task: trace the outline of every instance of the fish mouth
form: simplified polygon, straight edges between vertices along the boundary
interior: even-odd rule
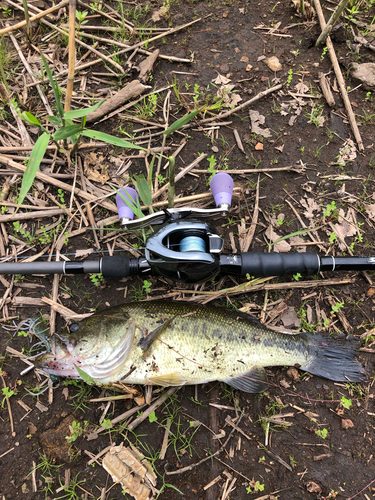
[[[35,360],[35,365],[40,368],[52,375],[63,377],[72,378],[81,378],[75,366],[79,366],[84,363],[80,358],[76,356],[72,356],[69,352],[66,352],[65,356],[60,358],[56,356],[53,352],[49,353],[41,354],[40,357]]]

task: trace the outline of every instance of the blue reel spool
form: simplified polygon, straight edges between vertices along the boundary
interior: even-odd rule
[[[198,236],[190,236],[183,238],[180,242],[180,252],[205,252],[206,250],[206,245],[205,240]]]

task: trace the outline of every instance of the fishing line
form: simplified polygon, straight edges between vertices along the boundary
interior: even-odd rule
[[[38,258],[45,258],[61,256],[72,256],[78,258],[82,256],[96,254],[100,254],[104,253],[107,254],[111,252],[108,250],[100,250],[94,251],[89,250],[85,254],[84,251],[79,250],[77,251],[82,254],[77,256],[77,252],[64,253],[54,254],[46,254],[38,256]],[[126,252],[132,250],[145,250],[145,247],[133,247],[128,249],[130,250],[122,249],[112,250],[111,253]],[[0,258],[0,262],[6,262],[12,259],[16,258],[16,256],[9,256],[7,257]],[[23,259],[19,261],[20,263],[24,259],[29,258],[34,258],[36,255],[27,255],[25,256],[23,255],[18,258]],[[169,248],[180,248],[180,242],[175,244],[169,244]]]

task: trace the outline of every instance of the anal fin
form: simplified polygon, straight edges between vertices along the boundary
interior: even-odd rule
[[[187,381],[186,378],[181,375],[181,373],[177,372],[172,372],[166,374],[153,376],[148,378],[149,383],[153,385],[158,385],[166,387],[171,386],[180,386],[186,384]]]
[[[236,389],[249,393],[259,393],[264,391],[268,388],[267,377],[265,371],[263,367],[255,367],[245,374],[240,376],[227,379],[224,379],[223,381]]]

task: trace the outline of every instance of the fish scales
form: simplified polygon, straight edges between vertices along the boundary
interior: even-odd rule
[[[236,388],[249,392],[259,392],[267,388],[264,367],[291,365],[298,366],[303,370],[335,380],[364,380],[364,370],[354,357],[356,351],[351,342],[327,340],[320,336],[306,333],[298,335],[279,334],[267,328],[250,316],[236,311],[181,302],[146,301],[127,304],[108,309],[72,326],[68,336],[62,333],[56,338],[54,352],[40,356],[36,363],[47,371],[57,375],[78,378],[77,365],[98,385],[108,384],[120,381],[131,384],[152,384],[165,386],[203,383],[214,380],[224,381]]]

